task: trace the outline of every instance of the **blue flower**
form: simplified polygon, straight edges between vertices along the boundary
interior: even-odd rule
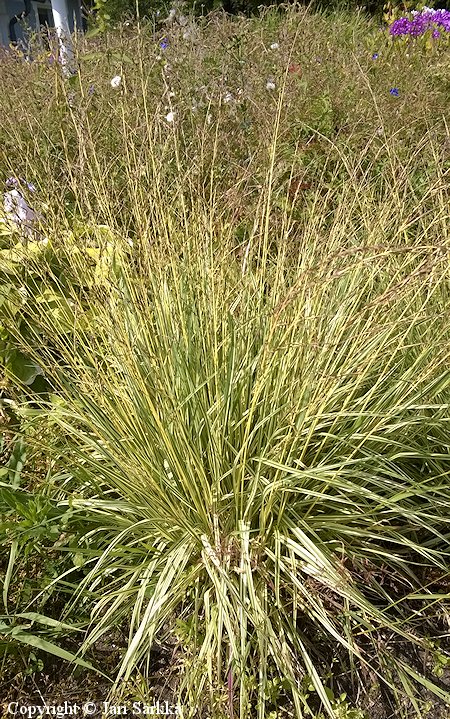
[[[399,97],[399,92],[398,88],[391,88],[390,90],[390,94],[395,97]]]
[[[374,53],[372,56],[373,61],[374,60],[378,59],[379,55],[378,53]]]
[[[159,44],[161,48],[165,50],[170,45],[165,37]]]

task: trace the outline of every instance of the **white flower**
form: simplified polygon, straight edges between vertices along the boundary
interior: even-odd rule
[[[206,116],[206,121],[208,125],[210,125],[212,121],[212,116],[209,112]]]
[[[276,86],[273,80],[268,80],[266,84],[266,89],[270,91],[275,90]]]
[[[111,83],[110,83],[113,88],[116,89],[120,87],[122,80],[121,76],[120,75],[116,75],[116,76],[112,78]]]
[[[233,101],[233,95],[229,92],[227,92],[223,97],[223,102],[225,103],[229,103]]]
[[[279,48],[279,44],[276,42],[275,42],[271,44],[270,47],[271,50],[278,50]]]
[[[175,115],[174,111],[170,111],[166,116],[165,118],[167,122],[172,123],[174,120]]]
[[[175,97],[175,92],[171,91],[168,94],[168,98],[172,98]]]

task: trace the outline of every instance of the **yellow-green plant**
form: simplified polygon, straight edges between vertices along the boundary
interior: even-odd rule
[[[413,687],[418,684],[448,700],[447,694],[392,648],[387,636],[419,648],[424,645],[414,602],[426,612],[440,597],[427,587],[427,572],[447,570],[448,479],[447,434],[450,376],[447,366],[449,338],[445,317],[448,300],[448,248],[438,218],[420,226],[414,242],[404,241],[407,223],[395,201],[401,185],[385,197],[360,240],[343,248],[353,225],[345,222],[351,201],[368,215],[372,202],[365,186],[352,177],[324,245],[319,226],[320,203],[311,217],[308,235],[299,239],[297,260],[286,254],[282,237],[274,257],[266,234],[271,192],[269,177],[245,263],[231,258],[231,247],[212,205],[205,225],[200,212],[171,232],[172,254],[157,245],[136,247],[134,260],[124,262],[107,286],[89,296],[95,324],[87,328],[75,320],[82,305],[75,290],[67,331],[56,333],[55,317],[43,303],[28,326],[36,341],[28,346],[62,402],[42,404],[42,413],[66,435],[68,465],[76,484],[66,503],[102,521],[79,542],[86,574],[70,604],[74,611],[82,597],[89,597],[92,623],[83,651],[125,618],[129,623],[129,644],[117,672],[116,684],[128,679],[175,618],[193,619],[186,650],[191,659],[180,689],[186,716],[193,716],[203,701],[214,706],[221,691],[241,716],[265,716],[268,688],[276,675],[283,677],[299,718],[306,710],[298,681],[306,672],[328,716],[334,716],[313,638],[317,632],[347,657],[348,671],[368,663],[395,694],[406,692],[418,712],[419,703]],[[386,243],[388,227],[397,212],[398,229]],[[438,188],[429,190],[439,204]],[[53,337],[51,349],[41,337]]]

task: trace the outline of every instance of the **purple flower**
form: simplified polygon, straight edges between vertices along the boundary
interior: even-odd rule
[[[162,49],[164,50],[168,48],[169,44],[166,38],[164,38],[159,44]]]
[[[377,60],[379,56],[379,54],[378,53],[374,53],[372,56],[373,61],[374,60]]]
[[[450,10],[435,10],[428,8],[424,8],[421,12],[415,11],[411,11],[412,19],[405,17],[400,18],[392,23],[389,28],[389,31],[392,36],[405,35],[416,37],[423,35],[427,30],[432,29],[434,38],[440,37],[440,29],[450,33]]]
[[[390,94],[395,97],[399,97],[399,92],[398,88],[391,88],[390,90]]]
[[[91,96],[95,93],[95,87],[94,85],[90,85],[88,89],[88,95]]]

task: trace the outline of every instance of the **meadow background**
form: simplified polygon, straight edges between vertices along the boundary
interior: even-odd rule
[[[0,176],[21,178],[21,191],[41,219],[30,236],[4,219],[0,224],[0,325],[2,449],[0,475],[2,602],[0,621],[1,701],[83,700],[150,703],[160,697],[182,707],[183,717],[334,718],[448,717],[450,690],[449,603],[450,411],[449,253],[450,69],[448,37],[391,38],[386,27],[406,9],[389,7],[372,17],[362,10],[293,6],[233,16],[216,11],[201,16],[179,6],[169,23],[164,12],[147,19],[104,19],[86,35],[75,38],[76,71],[68,77],[54,59],[57,49],[35,40],[27,60],[19,49],[4,51],[0,63]]]

